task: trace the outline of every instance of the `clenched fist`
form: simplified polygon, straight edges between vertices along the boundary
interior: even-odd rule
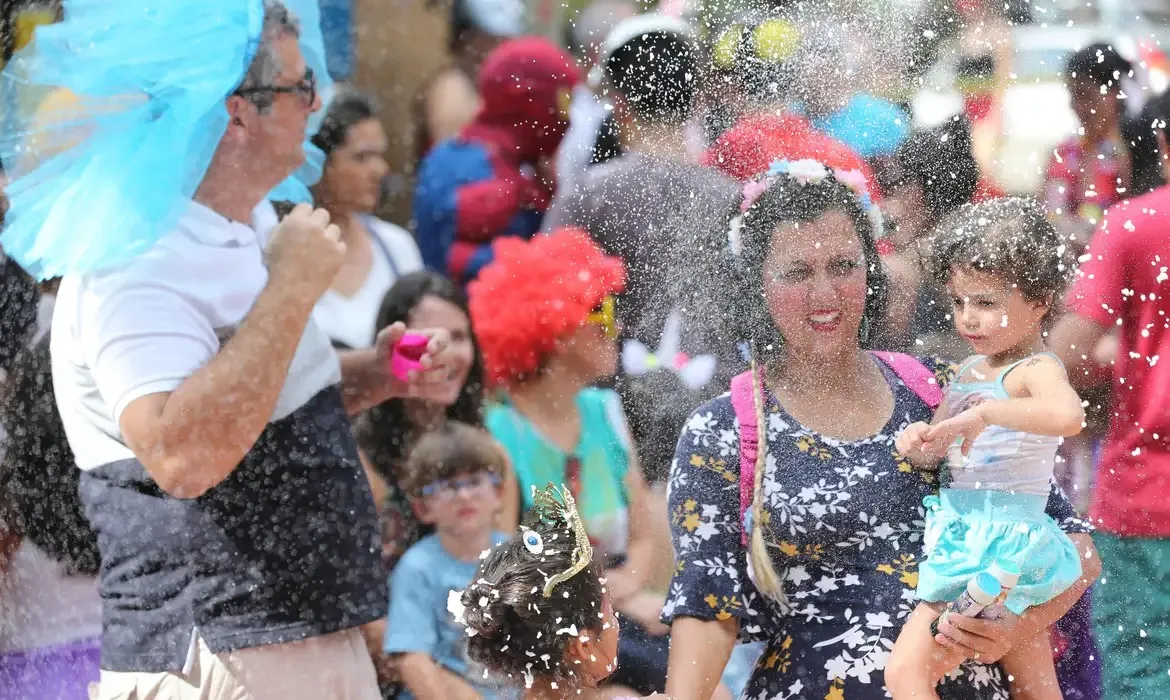
[[[895,441],[895,450],[908,459],[915,466],[921,469],[934,470],[946,456],[951,443],[940,441],[932,441],[930,437],[933,426],[924,422],[917,422],[909,425],[898,435]]]
[[[340,229],[330,222],[330,215],[326,210],[313,208],[306,204],[299,204],[275,227],[268,244],[267,253],[270,284],[278,286],[306,303],[314,304],[333,282],[343,262],[346,249],[340,238]]]

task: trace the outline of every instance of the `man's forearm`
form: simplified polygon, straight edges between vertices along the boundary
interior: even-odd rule
[[[157,470],[170,479],[181,497],[195,497],[226,479],[253,446],[271,418],[313,305],[295,299],[276,288],[266,286],[234,335],[209,362],[189,377],[167,397],[158,420],[161,429],[154,445],[141,457],[157,480]]]
[[[440,667],[429,655],[421,653],[408,653],[398,657],[397,667],[404,683],[410,691],[413,696],[419,700],[445,700],[448,696],[448,680]]]

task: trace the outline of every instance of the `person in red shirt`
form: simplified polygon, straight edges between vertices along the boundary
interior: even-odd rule
[[[1096,541],[1105,568],[1094,599],[1094,620],[1102,652],[1104,697],[1143,700],[1170,697],[1170,678],[1165,660],[1170,657],[1170,596],[1165,589],[1170,577],[1170,410],[1166,399],[1170,391],[1170,289],[1170,186],[1111,207],[1095,234],[1066,303],[1069,311],[1052,330],[1050,344],[1065,361],[1071,380],[1087,387],[1107,380],[1109,358],[1102,358],[1099,348],[1117,345],[1111,364],[1113,415],[1099,461],[1090,515],[1098,530]],[[1159,130],[1165,175],[1170,176],[1164,134]],[[1170,117],[1170,98],[1162,97],[1161,125]]]

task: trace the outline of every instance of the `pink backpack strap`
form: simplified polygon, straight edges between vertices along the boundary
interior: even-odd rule
[[[739,425],[740,439],[739,451],[740,455],[739,485],[740,493],[739,521],[742,526],[744,515],[752,500],[758,441],[758,430],[753,393],[753,377],[750,371],[735,376],[731,381],[731,402]],[[741,537],[742,542],[746,545],[748,534],[745,529]]]
[[[889,352],[872,352],[873,355],[883,361],[902,381],[908,388],[933,410],[938,408],[943,400],[943,391],[938,382],[933,371],[927,367],[918,359],[908,354]]]

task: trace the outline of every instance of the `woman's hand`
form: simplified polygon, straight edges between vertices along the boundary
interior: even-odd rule
[[[935,636],[935,641],[950,650],[963,655],[965,658],[984,664],[997,663],[1010,649],[1021,631],[1019,627],[1020,617],[1003,608],[999,618],[990,620],[954,614],[944,615],[938,626],[939,634]]]

